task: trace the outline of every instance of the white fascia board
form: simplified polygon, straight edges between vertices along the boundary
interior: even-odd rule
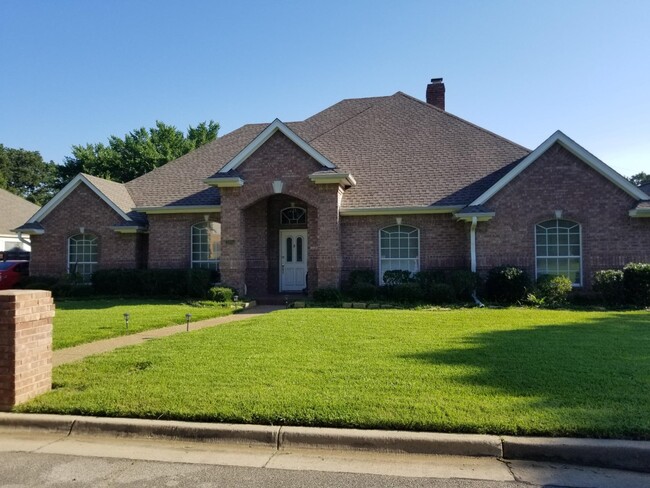
[[[133,209],[136,211],[147,214],[176,214],[199,213],[206,213],[221,212],[221,206],[214,205],[216,206],[186,206],[154,207],[140,207]]]
[[[453,215],[460,221],[472,222],[472,221],[475,216],[478,222],[483,222],[491,220],[495,216],[495,212],[479,212],[475,213],[457,213]]]
[[[203,182],[208,185],[218,187],[220,188],[225,187],[242,187],[244,184],[244,180],[239,177],[226,177],[222,178],[212,178],[204,179]]]
[[[597,172],[638,200],[649,200],[650,197],[643,192],[637,187],[595,156],[560,131],[558,130],[545,141],[502,178],[485,192],[472,202],[468,206],[483,205],[492,197],[503,188],[547,151],[553,144],[558,143],[564,148],[588,165]]]
[[[329,169],[335,168],[335,165],[305,141],[277,118],[271,123],[264,130],[245,147],[229,162],[219,170],[219,173],[226,173],[237,168],[240,165],[258,149],[277,131],[281,132],[304,151],[323,166]]]
[[[309,175],[310,180],[316,184],[335,184],[351,186],[356,186],[356,181],[351,174],[336,173],[334,174],[313,174]]]
[[[46,232],[45,231],[44,229],[31,229],[21,230],[19,231],[15,229],[11,229],[16,232],[16,234],[11,236],[12,237],[17,237],[18,233],[28,235],[42,235]]]
[[[341,209],[339,214],[342,216],[362,216],[385,215],[405,215],[428,214],[436,214],[453,213],[463,208],[464,208],[464,206],[430,207],[432,206],[422,207],[381,207]]]
[[[76,176],[60,191],[28,220],[27,223],[33,223],[38,222],[46,216],[53,210],[75,189],[82,183],[86,184],[89,188],[107,204],[122,218],[127,221],[133,220],[111,200],[86,178],[81,173]]]
[[[147,232],[145,228],[141,226],[110,226],[109,228],[117,233],[124,234],[129,234],[142,233]]]
[[[642,209],[633,209],[629,211],[629,216],[635,218],[650,218],[650,208],[644,208]]]

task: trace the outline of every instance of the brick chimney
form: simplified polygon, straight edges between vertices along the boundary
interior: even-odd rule
[[[443,82],[443,78],[434,78],[436,79],[431,79],[431,83],[427,85],[426,96],[426,102],[440,109],[445,110],[445,86]]]

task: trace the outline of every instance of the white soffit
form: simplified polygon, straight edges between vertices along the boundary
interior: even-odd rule
[[[83,175],[80,173],[75,177],[47,203],[29,219],[27,223],[32,223],[40,221],[59,205],[68,195],[82,183],[86,184],[89,188],[116,212],[121,217],[127,221],[133,220]]]
[[[548,150],[553,145],[557,143],[588,165],[593,169],[636,199],[639,200],[648,200],[650,197],[643,192],[635,185],[630,182],[610,167],[560,131],[558,130],[491,187],[468,206],[483,205]]]
[[[245,147],[228,163],[219,170],[219,173],[226,173],[237,168],[240,165],[258,149],[277,131],[281,132],[310,156],[326,168],[331,169],[335,168],[335,165],[300,137],[282,122],[276,118],[272,123],[267,126],[258,136]]]

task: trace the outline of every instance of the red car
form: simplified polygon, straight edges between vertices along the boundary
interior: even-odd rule
[[[0,263],[0,290],[13,288],[19,283],[21,279],[28,276],[29,270],[29,261],[5,261]]]

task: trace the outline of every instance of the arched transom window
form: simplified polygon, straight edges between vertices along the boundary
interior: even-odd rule
[[[414,273],[419,270],[419,229],[405,225],[394,225],[380,230],[379,249],[380,260],[379,267],[379,278],[381,283],[383,283],[383,276],[386,271],[393,270],[404,270]]]
[[[86,282],[90,281],[93,272],[97,271],[98,257],[98,240],[97,236],[87,233],[83,233],[72,236],[68,239],[68,271],[71,275],[78,276],[81,280]]]
[[[221,254],[221,224],[216,222],[208,221],[193,225],[191,230],[192,250],[191,263],[193,268],[203,268],[215,270],[219,270],[219,261]]]
[[[566,220],[554,219],[536,224],[536,277],[547,275],[556,276],[560,275],[567,276],[575,286],[580,286],[582,282],[581,269],[581,229],[578,223]]]
[[[289,207],[281,210],[281,225],[289,225],[306,224],[306,209],[299,207]]]

